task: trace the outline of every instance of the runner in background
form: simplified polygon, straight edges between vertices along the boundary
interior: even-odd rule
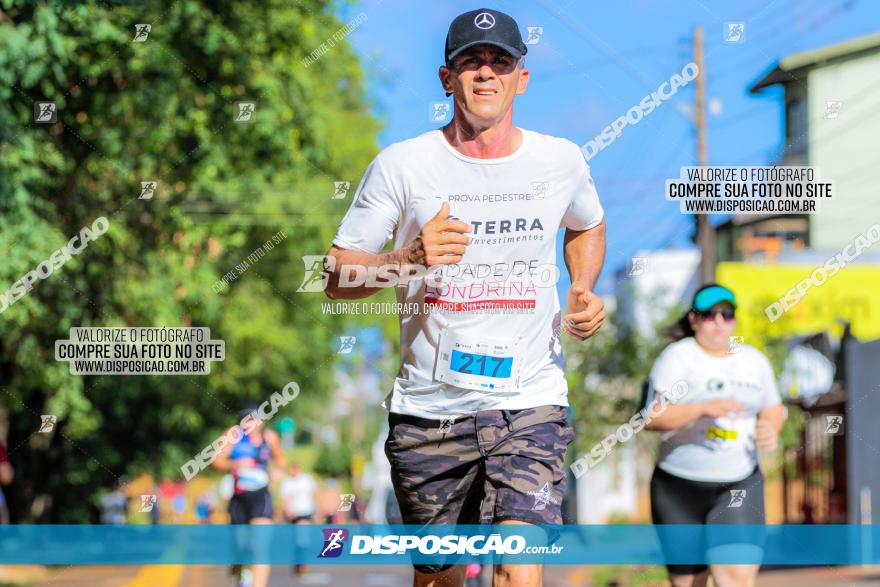
[[[341,497],[339,483],[337,479],[333,478],[328,478],[323,481],[323,486],[318,492],[316,496],[318,517],[319,523],[330,525],[342,523],[342,513],[338,511],[341,504]]]
[[[286,520],[290,523],[312,523],[316,512],[316,505],[315,496],[317,489],[317,484],[313,476],[303,471],[298,463],[290,466],[290,474],[281,480],[280,495]]]
[[[218,497],[216,490],[212,488],[203,493],[198,499],[196,505],[196,514],[200,524],[210,524],[212,516],[217,507]]]
[[[181,492],[175,496],[172,500],[173,523],[178,524],[184,523],[188,503],[185,494]]]
[[[14,478],[14,470],[9,460],[6,446],[0,441],[0,486],[11,484]],[[10,524],[10,515],[5,497],[0,487],[0,524]]]
[[[128,497],[123,490],[124,482],[120,479],[112,490],[101,497],[101,524],[125,524],[128,505]]]
[[[149,517],[151,525],[158,525],[161,520],[161,505],[162,501],[161,496],[160,486],[154,482],[150,490],[152,494],[157,496],[157,499],[149,513]]]
[[[251,416],[256,423],[248,435],[240,432],[241,438],[234,444],[226,446],[213,463],[214,469],[231,472],[233,479],[233,494],[229,502],[230,524],[273,524],[273,508],[270,490],[270,464],[285,469],[286,459],[280,444],[280,438],[274,430],[262,428],[264,423],[256,414],[258,406],[254,405],[246,408],[239,413],[239,422]],[[267,587],[271,566],[264,564],[252,565],[253,582],[248,587]],[[243,574],[241,565],[233,565],[232,572],[241,586]],[[227,435],[232,433],[233,427],[223,433]]]
[[[307,473],[303,472],[299,464],[293,464],[290,468],[290,474],[282,479],[279,492],[282,502],[282,506],[286,520],[293,524],[313,524],[317,508],[316,499],[317,484],[313,476]],[[304,542],[305,536],[297,536],[297,559],[301,558],[307,552],[308,544]],[[306,568],[304,564],[299,563],[294,565],[293,571],[296,576],[304,575]]]
[[[652,517],[655,524],[714,524],[763,525],[765,521],[763,477],[758,462],[758,449],[775,450],[785,417],[772,367],[767,359],[756,347],[731,340],[735,327],[736,301],[733,291],[716,284],[709,284],[696,291],[689,311],[678,323],[677,341],[669,345],[658,357],[650,373],[644,400],[646,408],[659,395],[685,390],[685,395],[649,421],[647,428],[662,432],[659,457],[650,485]],[[718,587],[752,587],[760,565],[712,564],[712,559],[734,544],[737,552],[762,553],[760,539],[732,529],[725,530],[723,543],[713,533],[705,545],[708,564],[667,564],[673,587],[701,587],[706,585],[709,573]],[[666,553],[674,553],[677,546],[659,532]]]
[[[232,474],[226,474],[221,479],[217,487],[220,498],[226,502],[228,511],[228,503],[232,498],[234,494],[234,489],[235,483]]]

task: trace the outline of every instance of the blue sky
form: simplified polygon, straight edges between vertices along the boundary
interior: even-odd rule
[[[375,113],[386,125],[379,138],[382,147],[443,125],[429,121],[429,104],[446,100],[437,76],[449,22],[460,13],[486,6],[506,12],[517,20],[524,36],[528,26],[540,26],[545,30],[538,44],[530,45],[526,63],[532,75],[527,92],[514,102],[514,125],[566,138],[582,146],[692,59],[692,37],[695,26],[703,27],[708,100],[716,104],[715,113],[708,115],[708,151],[710,165],[758,165],[772,162],[781,148],[782,130],[781,90],[774,87],[755,97],[746,89],[783,56],[869,34],[880,30],[880,2],[873,0],[621,0],[610,2],[565,0],[497,1],[484,4],[454,0],[439,2],[388,0],[364,0],[339,8],[339,18],[346,22],[362,12],[368,17],[348,38],[362,60]],[[689,111],[694,97],[692,83],[635,126],[627,126],[620,137],[589,162],[606,215],[608,230],[608,254],[597,291],[604,294],[614,288],[613,272],[627,263],[636,250],[689,247],[694,218],[679,214],[677,204],[663,199],[664,179],[677,176],[680,166],[696,164],[696,143]],[[723,42],[725,22],[745,22],[745,41],[737,45]]]

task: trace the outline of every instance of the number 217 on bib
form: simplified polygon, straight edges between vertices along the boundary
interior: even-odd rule
[[[451,370],[461,373],[466,374],[497,378],[508,378],[511,376],[512,362],[512,357],[500,357],[469,353],[453,350],[450,360],[450,366]]]

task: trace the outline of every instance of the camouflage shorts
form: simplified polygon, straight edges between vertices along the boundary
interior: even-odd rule
[[[566,449],[575,436],[567,421],[567,407],[548,405],[519,410],[488,410],[456,418],[452,423],[393,413],[389,414],[390,431],[384,447],[391,466],[392,481],[404,524],[479,524],[515,520],[539,524],[562,524],[561,503],[565,488],[564,462]]]

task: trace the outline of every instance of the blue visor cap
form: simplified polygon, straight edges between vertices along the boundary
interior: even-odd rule
[[[728,302],[736,309],[736,302],[735,297],[732,291],[724,287],[715,285],[704,289],[695,296],[693,304],[693,309],[699,311],[706,311],[719,302]]]

